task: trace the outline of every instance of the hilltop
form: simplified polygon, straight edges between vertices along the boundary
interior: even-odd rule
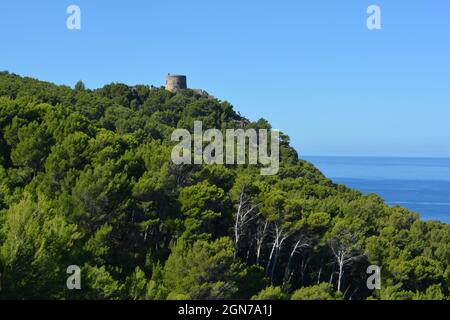
[[[192,129],[195,120],[203,121],[203,127],[221,129],[240,128],[271,129],[270,123],[263,119],[251,121],[241,116],[230,103],[190,89],[174,93],[147,85],[130,86],[116,82],[94,90],[87,90],[81,82],[72,88],[1,72],[0,79],[0,298],[107,299],[224,299],[234,298],[287,299],[442,299],[450,296],[450,225],[438,222],[420,220],[417,214],[400,207],[391,207],[375,194],[367,195],[332,182],[311,164],[302,160],[290,145],[288,136],[281,134],[279,173],[273,176],[261,176],[257,167],[249,165],[174,165],[170,159],[172,145],[171,134],[175,128]],[[72,265],[80,266],[82,290],[66,290],[67,268]],[[373,290],[366,287],[368,265],[381,266],[382,289]]]

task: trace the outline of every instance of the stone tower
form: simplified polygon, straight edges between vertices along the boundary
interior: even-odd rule
[[[182,75],[174,75],[168,74],[166,77],[166,90],[167,90],[174,93],[181,91],[179,90],[187,89],[187,83],[186,76]]]

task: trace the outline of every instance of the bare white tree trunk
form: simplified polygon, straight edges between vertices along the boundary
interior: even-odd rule
[[[273,279],[279,256],[280,253],[284,242],[287,238],[288,237],[283,237],[279,242],[276,248],[273,260],[271,271],[271,281],[273,284]]]
[[[342,293],[343,287],[343,276],[346,269],[357,260],[360,255],[361,250],[358,243],[358,238],[349,228],[341,226],[335,230],[335,234],[329,241],[329,245],[331,249],[333,255],[334,261],[333,265],[338,267],[338,272],[337,291]]]
[[[256,264],[259,265],[260,263],[260,258],[262,245],[263,245],[267,230],[268,225],[268,221],[266,220],[265,220],[263,225],[262,228],[258,228],[256,240]]]
[[[350,290],[351,286],[348,286],[344,293],[343,292],[344,299],[346,297],[349,290]]]
[[[288,281],[290,281],[291,276],[290,273],[290,268],[292,261],[292,260],[296,253],[299,253],[302,248],[307,247],[310,245],[308,239],[304,238],[305,237],[300,237],[300,238],[294,245],[291,251],[285,270],[285,277],[284,281],[285,285]]]
[[[280,251],[281,251],[284,241],[290,236],[288,234],[284,236],[285,230],[281,227],[279,227],[277,223],[274,223],[275,230],[275,234],[271,252],[269,258],[266,268],[266,275],[270,274],[271,278],[271,282],[273,282],[273,280],[274,274],[278,259]]]
[[[341,283],[343,272],[343,260],[344,259],[340,258],[339,263],[338,261],[339,265],[338,281],[337,290],[339,292],[341,292]],[[341,256],[341,254],[339,255]]]
[[[245,227],[248,223],[256,218],[259,214],[256,212],[257,206],[253,206],[250,204],[250,200],[245,198],[245,185],[243,185],[240,191],[240,194],[236,210],[234,228],[234,242],[235,248],[234,257],[236,258],[239,252],[239,243],[241,236],[244,232]]]
[[[243,197],[244,187],[243,187],[240,194],[239,202],[237,208],[236,217],[235,215],[234,234],[235,252],[234,254],[236,258],[238,251],[238,247],[240,236],[239,227],[241,216],[241,212]]]
[[[330,242],[330,246],[335,260],[338,266],[338,276],[337,291],[341,293],[342,282],[342,278],[344,273],[344,269],[354,261],[355,257],[352,253],[352,250],[348,246],[341,243],[337,240]]]
[[[333,264],[333,266],[332,271],[330,277],[329,283],[332,284],[334,279],[335,268]]]
[[[321,259],[321,264],[319,270],[317,278],[317,284],[320,284],[320,280],[323,268],[322,264],[323,262]]]
[[[266,267],[266,274],[268,274],[269,270],[272,260],[275,250],[276,246],[277,246],[278,238],[276,238],[273,243],[272,246],[272,247],[269,257]]]
[[[300,269],[300,273],[301,277],[300,280],[302,286],[304,285],[304,281],[306,270],[308,266],[308,259],[306,258],[307,259],[302,259],[302,261]]]

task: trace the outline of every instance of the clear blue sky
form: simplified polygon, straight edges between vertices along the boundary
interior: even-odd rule
[[[111,82],[137,83],[162,85],[167,72],[187,74],[190,87],[204,89],[221,99],[230,101],[241,114],[251,119],[266,118],[277,128],[288,134],[300,154],[313,155],[450,156],[450,1],[446,0],[343,0],[277,1],[251,0],[182,0],[160,1],[43,0],[39,1],[2,0],[0,4],[0,69],[62,84],[72,85],[81,78],[88,87],[95,88]],[[66,28],[66,8],[71,4],[80,5],[82,14],[82,30],[72,32]],[[366,10],[369,4],[378,4],[382,10],[382,30],[371,31],[366,28]]]

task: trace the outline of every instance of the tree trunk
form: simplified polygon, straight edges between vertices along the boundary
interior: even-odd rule
[[[292,260],[296,252],[299,247],[302,240],[303,239],[301,239],[297,241],[292,250],[287,263],[285,271],[285,284],[288,280],[289,282],[290,275],[289,277],[291,262],[292,264]]]
[[[243,187],[240,194],[239,202],[236,214],[234,228],[234,237],[235,247],[234,258],[236,258],[238,254],[239,246],[240,231],[239,228],[241,217],[242,200],[243,200],[244,187]]]
[[[256,240],[256,246],[257,244],[256,251],[256,265],[260,265],[260,256],[261,250],[264,240],[267,227],[268,223],[268,221],[264,221],[264,226],[259,236]]]
[[[266,275],[268,275],[269,270],[272,260],[273,255],[276,247],[276,241],[278,240],[275,240],[272,246],[271,253],[270,253],[268,261],[266,267]]]
[[[319,269],[317,280],[317,284],[320,284],[320,279],[322,271],[322,264]]]
[[[333,267],[330,277],[329,283],[332,284],[334,279],[334,275],[335,271],[334,266]]]
[[[337,291],[340,292],[341,292],[341,283],[343,271],[343,263],[342,259],[339,263],[339,271],[338,280]]]

